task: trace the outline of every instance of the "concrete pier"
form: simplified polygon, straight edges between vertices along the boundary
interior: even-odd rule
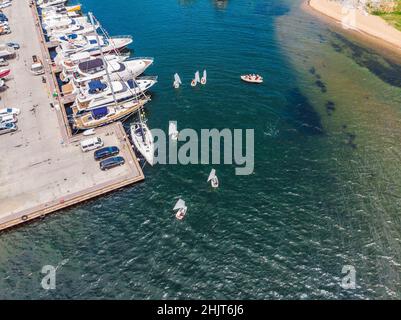
[[[10,61],[11,74],[6,81],[7,89],[1,92],[0,108],[13,107],[21,109],[21,113],[18,117],[18,132],[0,136],[0,214],[0,230],[5,229],[47,214],[142,180],[144,176],[124,130],[120,122],[96,129],[96,135],[102,138],[106,146],[117,145],[126,161],[125,165],[101,172],[98,162],[94,161],[92,152],[84,153],[80,150],[79,143],[83,135],[72,136],[62,102],[53,98],[53,92],[58,90],[46,45],[39,28],[35,8],[30,8],[28,0],[13,1],[12,6],[4,9],[4,13],[8,16],[12,33],[6,36],[0,37],[0,43],[11,41],[20,43],[21,47],[17,52],[17,57]],[[31,75],[30,70],[32,55],[41,57],[46,69],[46,83],[42,83],[42,77]]]

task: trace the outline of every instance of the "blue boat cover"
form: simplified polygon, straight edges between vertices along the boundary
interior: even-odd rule
[[[107,115],[108,114],[108,110],[107,107],[102,107],[98,108],[92,110],[92,115],[94,119],[99,119]]]
[[[92,44],[97,44],[97,41],[93,39],[94,40],[89,40],[89,43]]]
[[[127,82],[131,90],[132,89],[138,87],[137,83],[132,79],[128,80]]]
[[[93,80],[91,81],[90,81],[88,85],[89,85],[89,93],[92,94],[93,94],[100,91],[104,90],[107,86],[107,85],[103,83],[99,80]]]
[[[73,33],[73,34],[68,35],[68,38],[71,39],[75,39],[79,36],[78,35]]]

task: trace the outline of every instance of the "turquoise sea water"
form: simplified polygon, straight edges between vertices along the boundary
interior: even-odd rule
[[[63,211],[27,225],[0,234],[0,298],[36,298],[213,299],[266,299],[401,298],[400,195],[400,90],[396,81],[399,65],[360,44],[357,40],[323,23],[300,9],[301,1],[260,0],[194,1],[163,0],[143,1],[114,0],[112,4],[103,1],[83,0],[84,9],[93,11],[110,35],[129,34],[134,36],[133,48],[135,56],[154,56],[156,61],[146,74],[159,76],[159,82],[152,92],[152,100],[146,108],[150,128],[167,129],[169,120],[177,120],[179,128],[253,128],[255,132],[255,172],[249,176],[235,176],[234,166],[215,165],[221,184],[219,190],[212,190],[206,182],[211,165],[162,165],[144,168],[145,182]],[[45,292],[40,285],[42,265],[57,265],[57,290]],[[357,271],[355,290],[345,290],[340,286],[343,265],[353,265]],[[183,222],[177,222],[171,210],[178,197],[186,199],[189,214]],[[257,72],[265,76],[265,84],[258,86],[247,85],[239,80],[239,74]],[[191,88],[189,84],[195,70],[208,70],[208,85],[200,88]],[[184,84],[179,90],[173,90],[172,82],[175,71],[180,74]]]

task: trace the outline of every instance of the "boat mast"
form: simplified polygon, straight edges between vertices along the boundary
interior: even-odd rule
[[[108,66],[106,61],[101,47],[100,44],[99,36],[97,32],[95,24],[94,19],[92,12],[89,12],[88,14],[90,19],[91,25],[92,23],[94,33],[96,37],[96,39],[100,53],[102,59],[105,65],[105,67],[107,78],[112,94],[115,104],[117,104],[117,102],[111,80],[110,75],[108,70]]]

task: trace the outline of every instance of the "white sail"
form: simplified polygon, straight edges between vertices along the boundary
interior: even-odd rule
[[[196,71],[195,75],[195,79],[193,79],[197,82],[195,83],[200,83],[200,76],[199,71]]]
[[[186,207],[185,202],[184,200],[180,199],[179,199],[173,209],[174,210],[178,210]]]
[[[178,134],[176,122],[175,121],[171,121],[170,123],[169,121],[169,136],[176,135]]]
[[[174,82],[179,83],[177,84],[182,84],[181,80],[178,74],[176,73],[175,72],[174,78]]]
[[[216,173],[215,169],[212,169],[209,175],[207,182],[211,181],[212,179],[216,177]]]
[[[202,82],[205,83],[206,83],[207,79],[207,73],[205,69],[203,72]]]

